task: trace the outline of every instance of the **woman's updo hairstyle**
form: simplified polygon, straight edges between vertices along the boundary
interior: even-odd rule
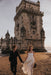
[[[31,50],[31,46],[33,50],[33,46],[31,45],[29,45],[28,48],[28,52],[31,51],[30,48]]]

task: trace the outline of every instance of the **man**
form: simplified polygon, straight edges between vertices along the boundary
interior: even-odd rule
[[[18,52],[17,47],[15,44],[12,48],[14,50],[10,52],[9,61],[10,61],[11,71],[12,71],[14,75],[16,75],[17,62],[17,55],[22,63],[23,63],[23,62]]]

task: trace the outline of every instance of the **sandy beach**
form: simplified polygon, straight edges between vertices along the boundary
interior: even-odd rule
[[[37,66],[36,68],[33,68],[33,72],[34,74],[32,75],[51,75],[51,53],[46,53],[42,52],[44,53],[35,53],[35,55]],[[0,57],[0,75],[13,75],[10,69],[10,67],[9,56],[3,56],[5,57]],[[25,75],[22,71],[21,67],[22,69],[22,65],[20,61],[19,60],[18,58],[18,63],[17,70],[18,68],[17,75]],[[22,60],[24,61],[26,57],[26,54],[21,54]]]

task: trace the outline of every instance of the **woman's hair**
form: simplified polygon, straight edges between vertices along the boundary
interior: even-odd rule
[[[33,48],[32,44],[31,46],[28,47],[28,52],[32,50],[29,49],[32,47]]]

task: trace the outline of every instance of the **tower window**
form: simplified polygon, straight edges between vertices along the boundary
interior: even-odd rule
[[[17,32],[19,29],[19,24],[17,24],[16,29]]]
[[[35,34],[35,31],[33,31],[33,34]]]
[[[21,30],[21,36],[24,37],[26,36],[26,31],[24,27],[22,27]]]
[[[32,36],[31,37],[32,39]]]
[[[17,24],[17,27],[19,27],[19,24]]]

